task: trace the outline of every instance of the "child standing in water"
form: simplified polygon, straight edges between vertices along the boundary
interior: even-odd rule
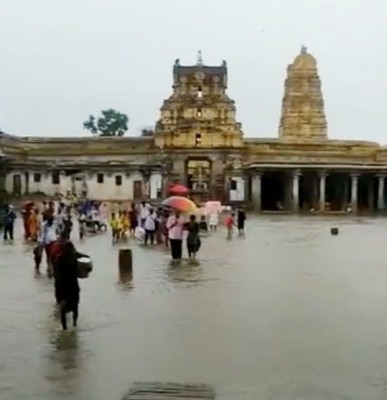
[[[226,218],[225,223],[226,229],[227,227],[227,239],[231,239],[232,238],[233,230],[235,225],[235,221],[234,219],[235,215],[232,211]]]
[[[111,214],[110,225],[112,233],[112,239],[113,243],[117,241],[119,233],[119,222],[117,218],[116,217],[115,213],[113,213]]]

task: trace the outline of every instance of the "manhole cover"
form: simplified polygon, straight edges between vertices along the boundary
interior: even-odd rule
[[[126,396],[121,400],[173,400],[177,399],[182,400],[193,400],[200,399],[215,400],[215,392],[211,386],[199,384],[185,384],[169,383],[147,382],[139,382],[134,384]]]

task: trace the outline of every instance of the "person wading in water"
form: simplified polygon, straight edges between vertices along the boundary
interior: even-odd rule
[[[175,261],[180,261],[182,258],[182,247],[183,233],[184,223],[182,218],[180,215],[180,211],[175,210],[174,214],[169,217],[166,224],[166,228],[168,229],[168,235],[170,244],[172,260]]]
[[[45,250],[47,263],[47,273],[50,278],[52,277],[53,269],[50,256],[51,248],[53,244],[57,239],[56,229],[54,225],[54,218],[50,215],[43,224],[42,229],[41,239],[40,241]]]
[[[67,241],[62,243],[61,249],[54,262],[55,294],[58,305],[59,303],[60,310],[61,322],[63,330],[67,330],[67,321],[66,314],[72,311],[73,317],[73,326],[76,327],[78,318],[78,309],[80,297],[80,289],[77,276],[78,268],[78,264],[77,260],[80,254],[76,250],[72,242]]]
[[[187,247],[189,258],[194,261],[196,260],[196,254],[200,248],[201,244],[201,241],[199,235],[200,228],[198,222],[197,224],[195,215],[191,215],[190,220],[187,225],[186,228],[188,232],[187,241]]]
[[[5,214],[3,223],[4,227],[3,237],[6,242],[8,240],[13,241],[14,239],[14,226],[16,218],[16,213],[15,215],[14,209],[12,205],[9,205],[6,214]]]
[[[244,229],[245,225],[246,215],[243,209],[241,208],[240,208],[237,213],[237,223],[238,233],[241,237],[242,236],[245,234]]]

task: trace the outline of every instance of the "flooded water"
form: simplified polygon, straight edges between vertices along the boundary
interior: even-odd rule
[[[134,262],[134,278],[131,285],[118,284],[117,251],[106,236],[89,238],[77,248],[93,256],[95,269],[89,279],[81,281],[80,323],[76,331],[62,333],[55,311],[52,283],[44,276],[35,277],[30,249],[17,240],[13,245],[0,244],[0,330],[1,346],[0,369],[0,400],[59,400],[66,399],[119,400],[135,381],[166,381],[210,384],[216,389],[218,399],[314,399],[387,399],[387,219],[336,219],[270,217],[248,220],[246,237],[225,241],[225,232],[221,231],[203,240],[199,266],[170,267],[168,254],[161,249],[140,248],[133,242]],[[330,236],[330,226],[339,226],[339,236]]]

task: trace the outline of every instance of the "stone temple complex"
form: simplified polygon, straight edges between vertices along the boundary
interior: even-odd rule
[[[288,65],[277,139],[244,138],[241,124],[237,121],[235,104],[227,92],[228,72],[226,61],[217,66],[205,66],[200,53],[196,65],[184,66],[176,59],[173,69],[173,83],[171,96],[164,100],[152,135],[137,137],[20,137],[0,133],[0,190],[14,196],[41,194],[51,196],[71,190],[78,195],[83,194],[92,199],[122,201],[148,199],[155,202],[163,197],[172,183],[186,184],[197,202],[214,198],[228,204],[245,205],[258,212],[281,210],[296,212],[313,210],[317,212],[340,211],[365,212],[384,211],[386,198],[385,178],[387,171],[387,149],[374,142],[333,140],[328,138],[327,126],[322,89],[316,60],[304,46],[292,64]]]

